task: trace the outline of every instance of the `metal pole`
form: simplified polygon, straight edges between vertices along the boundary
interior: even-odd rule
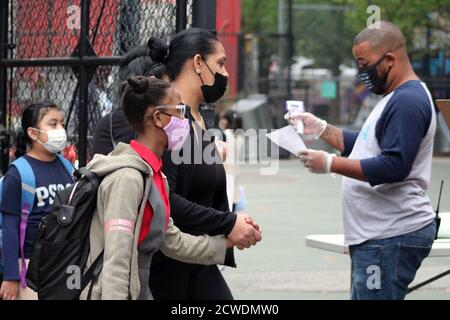
[[[341,77],[341,72],[339,67],[342,60],[341,55],[343,54],[340,52],[334,52],[334,65],[333,76],[335,77],[336,85],[336,95],[332,102],[332,109],[330,113],[330,121],[337,124],[340,123],[341,103],[340,89],[341,87],[340,83]],[[336,21],[338,22],[335,28],[335,32],[336,32],[334,37],[335,41],[339,41],[339,36],[342,32],[342,27],[344,23],[345,19],[344,15],[345,11],[336,11]]]
[[[278,45],[279,65],[279,69],[280,73],[278,79],[278,95],[283,98],[288,98],[282,95],[287,94],[287,88],[285,88],[287,82],[284,77],[286,68],[288,64],[286,60],[287,60],[287,49],[286,42],[289,39],[285,36],[280,36]],[[287,14],[286,7],[286,0],[278,0],[278,30],[280,35],[286,35],[288,27],[287,28],[286,12]]]
[[[186,29],[187,25],[187,0],[177,0],[176,3],[176,31],[177,33],[181,31]]]
[[[193,0],[193,27],[195,27],[209,30],[214,31],[216,30],[216,0]]]
[[[2,173],[5,173],[9,164],[9,133],[7,129],[7,115],[8,111],[7,104],[7,68],[0,65],[0,110],[1,114],[0,133],[0,149],[1,147],[0,164]],[[9,5],[7,0],[2,0],[0,6],[0,62],[7,58],[8,42],[8,23],[9,19],[8,8]]]
[[[288,0],[288,14],[287,12],[288,20],[288,58],[287,65],[288,69],[287,76],[287,90],[288,100],[292,99],[292,75],[291,66],[293,58],[294,52],[294,45],[293,24],[293,2],[292,0]]]
[[[96,66],[115,65],[119,65],[122,58],[121,56],[105,57],[86,56],[81,58],[75,57],[47,58],[18,59],[8,59],[0,60],[0,67],[12,68],[23,67],[44,67],[63,66],[67,67],[72,66],[76,66],[80,65],[80,63],[86,66]]]
[[[82,63],[81,59],[86,56],[86,42],[88,41],[89,19],[89,14],[90,0],[82,0],[81,5],[81,19],[80,44],[80,56],[79,79],[80,88],[78,101],[79,103],[79,114],[78,112],[79,122],[78,153],[79,167],[84,167],[87,163],[87,148],[88,140],[87,142],[88,128],[88,87],[89,83],[86,65]]]
[[[429,284],[449,275],[450,275],[450,270],[447,271],[436,276],[430,279],[415,286],[408,289],[407,294],[409,294]]]
[[[338,5],[318,4],[297,4],[293,6],[294,11],[295,10],[304,11],[347,11],[352,10],[352,6],[348,5]]]

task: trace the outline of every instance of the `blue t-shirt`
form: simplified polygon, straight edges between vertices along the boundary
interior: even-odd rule
[[[28,220],[24,249],[24,254],[25,258],[29,258],[34,240],[36,236],[38,226],[42,218],[50,212],[57,191],[64,189],[72,184],[73,180],[59,159],[50,162],[46,162],[35,159],[25,155],[25,159],[29,162],[32,168],[36,179],[35,200],[33,207]],[[5,176],[3,184],[2,204],[0,210],[3,215],[3,241],[4,263],[4,280],[19,280],[18,260],[20,256],[20,251],[19,234],[21,210],[21,196],[22,192],[20,175],[16,167],[11,166]]]

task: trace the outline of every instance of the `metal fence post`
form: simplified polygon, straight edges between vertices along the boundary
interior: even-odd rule
[[[193,0],[193,27],[201,28],[213,31],[217,30],[216,29],[216,0]]]
[[[176,31],[177,33],[181,31],[186,29],[187,25],[187,0],[177,0],[176,3]]]
[[[7,67],[0,65],[0,111],[1,115],[0,130],[0,147],[1,151],[0,160],[0,168],[3,174],[5,173],[9,164],[9,134],[7,128]],[[0,60],[7,59],[8,45],[8,19],[9,15],[8,12],[9,0],[2,0],[0,6]]]
[[[287,74],[287,99],[291,100],[292,98],[292,68],[294,52],[294,45],[293,22],[293,0],[288,0],[288,9],[287,7],[288,13],[287,12],[288,22],[288,30],[287,34],[288,44],[288,55],[287,67],[288,65]]]
[[[79,114],[78,112],[79,120],[79,128],[78,151],[79,167],[85,166],[87,162],[87,146],[88,142],[87,138],[88,132],[88,90],[89,82],[86,67],[86,65],[80,60],[86,56],[86,45],[88,40],[89,20],[89,12],[90,0],[82,0],[81,5],[81,25],[79,45],[80,50],[79,80],[80,87],[79,94]]]

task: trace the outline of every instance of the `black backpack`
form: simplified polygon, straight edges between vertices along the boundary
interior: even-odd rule
[[[103,251],[87,271],[83,273],[90,250],[90,241],[89,236],[92,217],[96,209],[98,189],[102,179],[83,167],[75,172],[77,182],[72,186],[62,191],[58,192],[50,213],[41,220],[36,238],[34,242],[26,277],[28,286],[37,292],[40,300],[74,300],[79,299],[81,293],[92,279],[93,284],[100,273],[103,265]],[[87,298],[90,299],[92,284]]]

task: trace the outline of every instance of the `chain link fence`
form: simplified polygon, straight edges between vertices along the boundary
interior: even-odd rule
[[[228,37],[239,37],[240,49],[239,97],[246,101],[257,100],[268,105],[272,128],[279,128],[287,124],[282,117],[285,113],[285,101],[289,99],[304,101],[306,110],[332,123],[357,130],[361,129],[371,111],[381,98],[370,93],[358,78],[358,70],[352,54],[353,39],[363,25],[355,26],[354,21],[348,17],[356,7],[344,3],[325,1],[319,2],[309,1],[267,0],[267,8],[273,8],[268,16],[255,19],[253,11],[261,7],[257,2],[244,13],[244,23],[244,34],[230,35]],[[415,71],[428,86],[435,99],[450,98],[450,37],[445,28],[431,28],[438,23],[434,22],[429,25],[431,29],[417,28],[417,35],[409,45],[409,55]],[[435,150],[437,154],[450,154],[450,141],[438,130]],[[272,22],[274,15],[278,18],[277,24]],[[448,28],[448,21],[440,23]],[[293,43],[290,53],[289,43],[290,39]],[[292,15],[289,33],[289,15]],[[265,23],[261,23],[259,19],[264,19]],[[291,2],[292,8],[287,6]],[[279,6],[284,2],[285,6]]]
[[[6,58],[14,60],[15,64],[6,68],[7,76],[6,105],[3,109],[2,124],[9,137],[10,146],[9,157],[13,158],[17,134],[20,130],[22,110],[30,103],[49,101],[56,103],[64,112],[69,140],[72,145],[87,149],[87,160],[89,160],[89,148],[96,125],[100,118],[104,116],[119,105],[117,93],[119,78],[118,59],[132,48],[145,43],[151,37],[159,37],[167,41],[176,33],[177,28],[184,29],[192,25],[192,16],[193,0],[184,1],[166,0],[93,0],[89,1],[49,0],[10,0],[4,6],[8,11],[7,45]],[[88,4],[89,27],[87,33],[86,56],[103,58],[116,57],[104,65],[101,60],[86,65],[87,84],[80,84],[79,65],[65,61],[78,55],[83,4]],[[79,144],[79,113],[81,109],[79,101],[79,91],[81,85],[87,86],[87,123],[80,124],[87,127],[87,146]],[[33,63],[33,59],[46,60],[38,67]],[[181,10],[177,10],[177,5],[186,6]]]

